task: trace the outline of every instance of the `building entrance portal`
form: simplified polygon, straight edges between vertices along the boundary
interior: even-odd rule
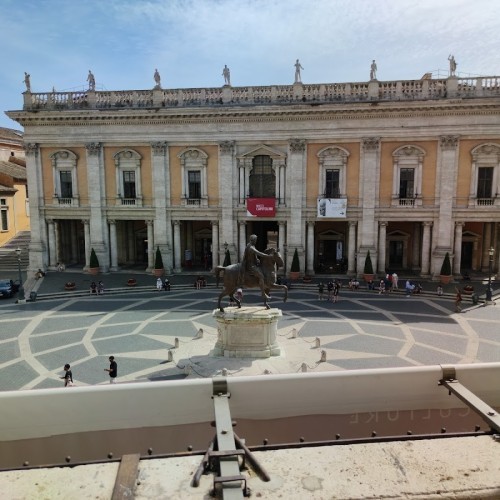
[[[257,234],[257,244],[256,246],[258,250],[263,251],[267,248],[271,247],[278,248],[278,236],[279,230],[278,225],[276,221],[256,221],[252,223],[252,234]],[[283,252],[283,248],[279,250]]]

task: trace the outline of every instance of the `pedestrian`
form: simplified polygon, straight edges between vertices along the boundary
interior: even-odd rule
[[[159,277],[158,276],[156,283],[156,287],[158,291],[161,291],[163,288],[163,283],[161,278]]]
[[[328,295],[327,300],[330,301],[332,300],[332,296],[333,290],[334,285],[332,280],[330,280],[327,284],[327,289]]]
[[[410,281],[408,280],[406,280],[405,288],[406,292],[406,296],[409,297],[410,297],[411,293],[412,293],[413,287]]]
[[[333,301],[334,303],[338,302],[340,289],[341,286],[339,281],[337,279],[334,284],[333,291]]]
[[[455,289],[456,290],[455,303],[455,308],[457,313],[460,313],[462,310],[461,306],[462,300],[462,296],[460,291],[457,286]]]
[[[64,379],[64,387],[68,387],[73,386],[73,379],[70,364],[65,364],[64,366],[65,375],[59,378]]]
[[[165,291],[169,291],[171,290],[171,286],[170,282],[168,278],[165,278],[164,282],[163,287]]]
[[[437,289],[437,294],[438,296],[442,296],[443,294],[443,288],[441,284],[438,284]]]
[[[320,301],[324,299],[324,284],[321,282],[317,285],[318,289],[318,300],[320,300]]]
[[[97,289],[97,293],[100,295],[102,295],[104,292],[104,285],[102,281],[100,281],[102,280],[98,281]]]
[[[92,281],[90,287],[90,294],[96,294],[97,296],[97,286],[95,282],[96,281]]]
[[[398,276],[396,272],[395,271],[392,275],[392,286],[393,290],[397,290],[398,288]]]
[[[241,288],[238,288],[235,293],[235,297],[239,302],[241,306],[243,299],[243,293]]]
[[[381,278],[379,285],[379,294],[381,294],[385,292],[385,281],[382,279]]]
[[[109,369],[103,369],[109,373],[110,381],[111,384],[116,383],[117,371],[117,364],[115,360],[114,356],[110,356],[109,359],[110,365]]]

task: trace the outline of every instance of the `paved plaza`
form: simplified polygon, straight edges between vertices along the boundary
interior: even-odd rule
[[[463,313],[454,313],[453,296],[439,297],[433,294],[407,297],[401,293],[380,295],[376,292],[341,290],[340,302],[319,301],[314,286],[307,289],[291,288],[287,304],[282,302],[280,292],[274,294],[270,305],[282,309],[283,315],[277,326],[281,355],[267,359],[239,359],[215,357],[212,353],[217,337],[216,322],[212,316],[218,291],[213,284],[199,291],[188,285],[173,287],[172,292],[155,292],[153,286],[154,278],[147,277],[149,288],[126,293],[110,290],[101,296],[63,294],[59,296],[47,293],[42,300],[18,304],[13,300],[0,301],[0,390],[17,390],[62,387],[63,364],[70,362],[76,385],[108,384],[108,356],[113,354],[118,362],[118,381],[122,383],[212,376],[226,369],[229,376],[251,375],[339,370],[500,361],[500,306],[473,305],[470,299],[464,301]],[[244,305],[261,305],[257,291],[245,291]],[[50,289],[50,280],[44,277],[46,290]],[[326,353],[326,361],[320,362],[322,350]],[[90,276],[80,274],[80,279],[90,280]]]

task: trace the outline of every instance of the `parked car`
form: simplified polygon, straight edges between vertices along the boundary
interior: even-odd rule
[[[14,293],[14,291],[11,280],[0,280],[0,296],[5,297],[12,297]]]

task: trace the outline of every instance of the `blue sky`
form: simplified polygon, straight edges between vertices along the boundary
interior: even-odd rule
[[[377,60],[379,80],[420,79],[425,72],[441,70],[443,75],[448,71],[448,55],[453,54],[458,64],[458,75],[500,75],[500,2],[496,0],[135,0],[0,0],[0,18],[2,22],[2,54],[0,100],[0,127],[21,128],[2,111],[21,109],[24,72],[30,73],[32,92],[64,91],[84,89],[89,68],[94,72],[97,90],[149,89],[154,86],[153,71],[158,67],[164,88],[218,87],[223,85],[222,69],[226,63],[231,71],[232,86],[293,84],[294,64],[298,57],[303,67],[302,82],[309,83],[368,81],[371,59]]]

